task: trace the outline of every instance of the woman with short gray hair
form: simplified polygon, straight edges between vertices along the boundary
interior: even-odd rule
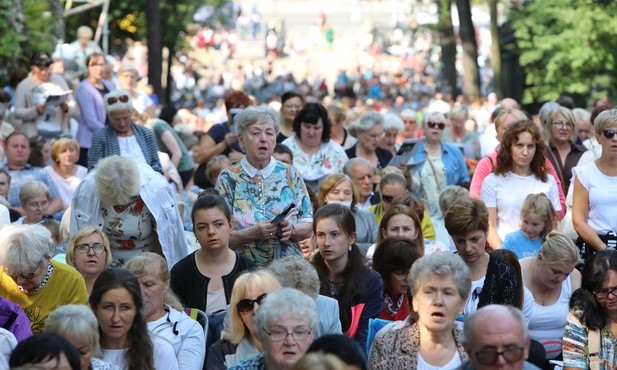
[[[264,352],[252,358],[237,364],[229,369],[242,370],[262,369],[271,370],[290,370],[298,360],[304,356],[314,337],[318,322],[318,316],[314,300],[307,295],[293,288],[284,288],[269,294],[263,299],[256,314],[256,326],[261,338]]]
[[[345,151],[349,159],[357,157],[361,157],[367,159],[374,168],[385,168],[392,158],[392,154],[387,150],[381,148],[377,145],[384,134],[384,118],[382,114],[377,112],[366,112],[358,119],[351,124],[349,128],[349,133],[359,140],[351,147]]]
[[[236,116],[240,144],[246,154],[241,161],[222,171],[217,181],[216,188],[229,204],[236,222],[235,229],[231,234],[230,245],[238,247],[243,254],[262,268],[273,260],[288,255],[302,255],[298,242],[311,237],[312,209],[307,189],[301,176],[293,167],[275,160],[272,156],[276,143],[276,138],[280,128],[278,112],[265,105],[249,107]]]

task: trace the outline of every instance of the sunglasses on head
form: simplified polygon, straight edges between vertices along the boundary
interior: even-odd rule
[[[130,100],[129,99],[128,95],[122,95],[118,97],[111,97],[107,98],[107,103],[110,105],[112,105],[118,102],[118,101],[122,103],[126,103]]]
[[[268,293],[264,293],[259,296],[254,300],[250,299],[243,299],[239,301],[236,305],[236,308],[242,313],[246,313],[252,311],[255,303],[260,304],[267,294]]]
[[[429,128],[434,128],[437,126],[438,129],[443,130],[445,127],[445,123],[440,122],[436,122],[430,121],[426,123]]]
[[[602,133],[605,138],[610,139],[611,139],[616,135],[617,131],[610,129],[608,130],[603,130]]]

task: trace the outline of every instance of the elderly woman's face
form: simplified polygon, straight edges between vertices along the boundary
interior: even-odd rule
[[[133,135],[133,131],[131,127],[132,116],[132,112],[126,109],[115,111],[108,113],[109,119],[113,129],[115,130],[117,136],[121,137],[125,137]]]
[[[276,130],[273,122],[269,120],[260,120],[246,128],[244,132],[240,136],[240,142],[246,152],[246,157],[249,162],[252,165],[259,168],[264,168],[269,162],[276,144]]]
[[[603,309],[609,313],[613,313],[617,312],[617,290],[615,290],[617,287],[617,272],[611,269],[609,270],[600,290],[594,292],[594,294],[598,300]]]
[[[313,339],[314,335],[306,319],[298,316],[293,315],[281,319],[267,326],[265,334],[262,341],[267,358],[274,364],[276,369],[289,369],[293,367],[299,359],[304,356]]]
[[[26,223],[34,223],[40,221],[44,215],[48,213],[49,199],[45,192],[40,194],[36,195],[27,200],[23,206],[23,209],[26,216]]]
[[[561,113],[557,113],[552,123],[550,128],[553,141],[557,143],[566,143],[570,141],[574,131],[574,125],[569,122]]]
[[[433,117],[428,119],[424,126],[424,134],[427,141],[432,142],[436,142],[441,140],[444,131],[446,126],[445,122],[437,117]]]
[[[415,137],[418,126],[417,120],[415,118],[407,117],[401,117],[402,121],[403,119],[404,127],[403,136],[406,138],[411,138]]]
[[[89,368],[90,362],[93,356],[95,347],[94,343],[89,343],[75,336],[69,335],[63,335],[63,337],[73,345],[77,350],[80,356],[80,364],[81,370],[88,370]]]
[[[8,273],[18,286],[22,288],[27,294],[33,293],[34,291],[42,282],[47,273],[47,269],[49,265],[49,261],[44,257],[42,257],[40,262],[36,266],[32,267],[26,267],[26,270],[20,271],[8,272]]]
[[[107,253],[104,247],[102,237],[97,233],[93,233],[84,237],[83,237],[76,241],[73,256],[75,267],[83,276],[98,276],[106,267]]]
[[[421,277],[418,291],[412,296],[413,310],[417,313],[418,319],[418,324],[432,332],[436,332],[451,331],[454,321],[463,307],[465,302],[460,295],[456,282],[451,275],[444,276],[430,275],[429,276]]]
[[[137,81],[137,74],[134,72],[130,71],[126,71],[119,74],[118,75],[118,79],[120,87],[123,90],[131,91],[135,88]]]
[[[379,141],[383,135],[383,129],[381,125],[376,125],[368,130],[358,133],[358,144],[363,147],[367,151],[373,151],[377,148]]]
[[[159,277],[160,269],[158,262],[150,262],[145,267],[145,275],[138,277],[141,287],[143,299],[143,307],[142,311],[147,320],[158,318],[160,313],[164,312],[164,301],[166,292],[169,288],[169,281],[164,281]]]
[[[396,141],[396,139],[399,133],[397,129],[395,128],[390,128],[392,129],[385,130],[383,136],[380,140],[379,145],[385,148],[390,149],[394,149]]]

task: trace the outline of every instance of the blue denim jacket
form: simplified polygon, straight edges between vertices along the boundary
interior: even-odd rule
[[[470,181],[468,169],[462,153],[460,149],[452,145],[441,141],[442,153],[442,158],[446,171],[448,185],[456,185],[461,183]],[[417,152],[413,155],[413,161],[418,162],[427,159],[427,154],[424,143],[425,142],[421,142]]]

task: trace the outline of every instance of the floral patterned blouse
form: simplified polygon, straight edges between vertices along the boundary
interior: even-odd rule
[[[304,180],[311,181],[317,180],[327,175],[334,173],[341,173],[344,165],[348,159],[344,149],[338,144],[331,140],[326,143],[322,143],[317,153],[311,154],[306,153],[299,145],[295,136],[283,140],[282,144],[288,147],[293,152],[293,165],[299,172],[303,176]]]
[[[155,221],[150,211],[140,196],[136,196],[133,200],[125,209],[119,211],[113,206],[101,204],[101,209],[104,221],[103,229],[109,238],[112,252],[112,267],[120,267],[130,258],[144,251],[155,251],[156,235],[155,231],[156,227]]]
[[[270,221],[294,201],[296,208],[287,215],[286,220],[294,224],[301,222],[313,222],[312,208],[306,187],[296,169],[272,158],[269,165],[260,171],[249,164],[245,157],[238,163],[222,171],[217,181],[216,188],[229,204],[232,211],[232,215],[236,221],[235,228],[239,230],[245,229],[258,223]],[[288,255],[302,255],[301,250],[296,242],[281,242],[276,238],[248,243],[235,247],[248,258],[261,267],[268,265],[271,261]]]

